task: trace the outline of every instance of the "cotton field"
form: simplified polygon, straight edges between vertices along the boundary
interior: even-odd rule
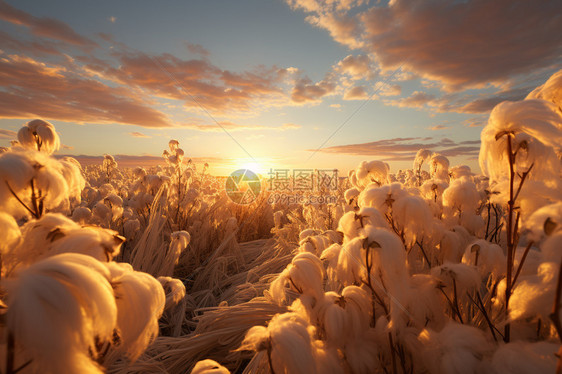
[[[521,101],[500,103],[492,111],[481,135],[480,172],[463,165],[451,166],[448,158],[429,149],[419,149],[410,170],[392,171],[386,162],[365,160],[341,180],[330,204],[270,202],[265,188],[251,204],[236,204],[226,195],[223,177],[210,175],[207,165],[193,164],[177,139],[163,145],[162,167],[121,168],[112,155],[105,155],[102,164],[85,167],[73,158],[53,156],[62,143],[53,124],[39,119],[24,123],[10,147],[0,150],[1,372],[6,373],[319,373],[560,373],[562,326],[562,176],[562,70]]]

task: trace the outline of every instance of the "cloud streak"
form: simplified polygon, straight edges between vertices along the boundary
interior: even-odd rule
[[[458,143],[450,139],[446,138],[437,141],[426,138],[416,137],[398,138],[380,140],[372,142],[334,146],[321,149],[320,152],[329,153],[368,156],[387,161],[413,161],[418,150],[423,148],[428,149],[446,156],[451,157],[463,156],[468,158],[477,156],[480,148],[478,140],[470,141],[465,141]]]

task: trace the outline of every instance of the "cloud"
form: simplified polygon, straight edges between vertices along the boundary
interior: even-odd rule
[[[124,88],[114,88],[92,79],[86,79],[59,65],[49,65],[24,56],[10,55],[0,60],[0,86],[7,90],[0,90],[0,118],[28,118],[39,117],[55,120],[96,123],[111,123],[132,124],[147,127],[168,127],[173,126],[165,114],[152,108],[136,95]]]
[[[0,0],[0,18],[11,23],[28,27],[33,35],[55,39],[71,44],[84,47],[93,47],[98,45],[95,42],[78,34],[67,24],[52,18],[41,17],[41,18],[33,16],[8,4],[4,1]]]
[[[463,156],[466,157],[474,157],[478,155],[480,146],[470,146],[473,144],[479,144],[479,141],[466,141],[458,143],[450,139],[444,138],[439,141],[428,142],[432,138],[409,137],[411,138],[397,138],[380,140],[372,142],[334,146],[325,148],[319,150],[320,152],[342,154],[369,156],[388,161],[413,161],[418,150],[423,148],[428,149],[446,156],[451,157]]]
[[[15,140],[17,137],[17,132],[5,129],[0,129],[0,139],[2,139]]]
[[[152,137],[139,132],[129,132],[128,134],[133,137],[142,138],[150,138]]]
[[[286,0],[292,9],[299,9],[308,13],[307,22],[328,31],[334,40],[351,48],[360,48],[364,51],[375,55],[380,67],[385,70],[392,69],[404,63],[403,69],[426,79],[440,82],[447,91],[461,90],[470,87],[482,87],[490,83],[498,84],[507,81],[517,75],[559,64],[562,51],[562,34],[560,30],[562,3],[558,0],[548,0],[537,2],[522,0],[472,0],[462,1],[436,0],[432,1],[394,0],[384,4],[373,2],[365,9],[365,2],[350,1],[344,6],[338,7],[331,1],[297,0]]]
[[[327,79],[314,83],[308,78],[298,78],[291,94],[291,98],[293,102],[298,103],[319,102],[323,97],[334,93],[337,87],[335,83]]]
[[[115,16],[111,16],[107,19],[112,23],[116,23],[117,19]]]
[[[295,130],[301,128],[301,126],[296,124],[290,123],[286,123],[279,126],[267,126],[261,125],[243,124],[239,124],[229,121],[222,121],[218,124],[214,123],[213,124],[195,123],[197,122],[189,123],[185,123],[181,125],[184,128],[186,128],[206,132],[221,132],[226,131],[230,132],[239,131],[264,130],[271,131],[280,131]]]
[[[210,52],[202,46],[198,44],[193,44],[188,42],[184,42],[184,44],[188,51],[194,54],[206,57],[210,55]]]
[[[361,86],[356,86],[351,89],[347,91],[344,95],[343,99],[346,100],[363,100],[368,99],[368,95],[365,89],[365,87]]]
[[[408,97],[395,100],[389,101],[390,104],[395,105],[401,107],[416,108],[420,108],[428,104],[434,100],[435,96],[422,91],[415,91]]]
[[[66,150],[73,150],[74,148],[75,147],[64,144],[61,144],[61,149]]]
[[[392,85],[379,82],[379,84],[377,84],[376,89],[378,90],[377,94],[381,96],[396,96],[401,94],[402,90],[401,91],[401,86],[397,84]]]
[[[337,68],[342,74],[346,74],[350,76],[353,80],[366,79],[371,80],[374,74],[372,69],[371,62],[368,56],[364,55],[359,55],[355,56],[349,55],[342,60],[337,63]]]
[[[438,125],[437,125],[430,127],[426,128],[429,130],[435,131],[449,129],[451,128],[451,126],[447,126],[440,124]]]
[[[259,67],[252,71],[237,73],[220,69],[207,60],[201,59],[184,60],[167,53],[159,55],[151,55],[136,51],[120,51],[113,54],[120,64],[116,67],[112,63],[89,57],[77,57],[77,60],[84,64],[84,68],[103,79],[109,80],[124,85],[141,89],[152,95],[162,98],[180,100],[184,102],[185,107],[200,110],[202,106],[208,111],[218,114],[237,114],[254,112],[258,103],[263,107],[282,104],[288,102],[286,95],[278,85],[282,82],[287,73],[284,69]]]

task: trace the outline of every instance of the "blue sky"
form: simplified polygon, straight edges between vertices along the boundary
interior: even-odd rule
[[[400,0],[380,2],[362,0],[330,1],[301,0],[116,2],[30,1],[0,1],[0,146],[7,146],[21,125],[32,118],[44,118],[55,125],[65,146],[60,154],[83,155],[119,154],[137,156],[160,155],[170,139],[177,139],[188,156],[201,160],[208,159],[214,173],[223,174],[255,161],[255,168],[338,168],[345,172],[363,160],[379,159],[390,163],[393,171],[411,166],[416,149],[423,146],[448,156],[453,164],[468,164],[478,172],[476,159],[480,131],[494,105],[504,100],[518,100],[560,68],[562,49],[559,16],[562,6],[559,1],[545,1],[538,6],[530,1],[428,1]]]

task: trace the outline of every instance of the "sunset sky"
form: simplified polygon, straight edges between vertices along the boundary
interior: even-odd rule
[[[505,0],[430,1],[306,0],[99,1],[92,2],[24,0],[0,2],[0,146],[7,146],[23,123],[36,117],[54,123],[64,145],[58,153],[72,155],[128,155],[142,165],[144,156],[160,156],[170,139],[178,139],[187,156],[209,161],[214,173],[223,174],[255,162],[258,173],[274,168],[336,168],[346,171],[365,159],[389,161],[393,171],[411,166],[416,150],[425,147],[449,157],[452,164],[469,164],[476,172],[480,132],[493,106],[504,100],[520,100],[562,66],[562,2],[558,0],[531,1]]]

